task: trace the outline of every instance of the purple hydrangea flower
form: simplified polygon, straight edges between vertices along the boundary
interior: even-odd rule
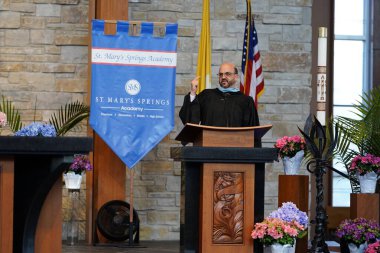
[[[376,240],[376,239],[380,237],[380,226],[376,221],[372,220],[368,220],[364,218],[358,218],[354,219],[347,219],[341,222],[337,229],[336,234],[338,238],[343,239],[350,243],[350,242],[359,245],[366,242],[372,242]]]
[[[73,163],[72,163],[66,172],[73,172],[76,174],[82,174],[83,171],[88,171],[92,170],[92,166],[87,156],[85,155],[76,155],[75,154]]]
[[[294,203],[290,202],[286,202],[282,204],[282,205],[278,210],[271,212],[269,215],[270,218],[278,218],[285,221],[290,222],[295,221],[302,225],[305,228],[309,227],[308,226],[308,217],[306,213],[307,212],[300,211]]]

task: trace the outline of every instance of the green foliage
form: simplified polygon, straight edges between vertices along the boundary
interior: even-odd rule
[[[364,93],[361,97],[363,101],[353,105],[353,112],[357,117],[357,119],[348,118],[348,117],[339,116],[335,118],[335,126],[338,131],[337,145],[334,153],[336,158],[342,162],[348,171],[352,158],[360,153],[362,155],[370,153],[376,156],[380,156],[380,87],[373,89],[367,93]]]
[[[2,100],[0,104],[0,111],[6,114],[7,118],[7,123],[9,126],[12,132],[15,132],[21,129],[22,127],[22,125],[19,112],[16,110],[11,101],[7,100],[4,96],[2,96]]]
[[[89,116],[89,112],[90,110],[88,106],[78,101],[70,103],[67,104],[63,107],[61,107],[57,114],[57,116],[54,112],[53,114],[49,120],[49,123],[53,125],[55,127],[57,134],[57,136],[62,136],[76,126],[81,121]]]
[[[62,106],[58,112],[53,114],[49,120],[49,123],[54,126],[58,136],[62,136],[73,128],[84,119],[88,118],[90,109],[88,105],[86,105],[81,102],[77,101],[66,104],[63,108]],[[16,132],[20,130],[23,126],[19,112],[13,105],[11,101],[2,96],[2,99],[0,103],[0,111],[6,114],[7,118],[7,123],[9,127],[12,132]]]

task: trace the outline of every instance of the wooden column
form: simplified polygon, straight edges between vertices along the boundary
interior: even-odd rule
[[[2,157],[0,161],[0,253],[13,253],[13,215],[14,193],[14,161],[12,157]]]
[[[359,217],[376,220],[378,223],[379,221],[379,193],[363,193],[357,194],[353,193],[351,194],[350,195],[350,218],[353,219]]]
[[[87,223],[86,232],[87,242],[90,244],[98,242],[106,242],[107,240],[98,233],[95,226],[96,218],[99,209],[107,202],[113,200],[125,200],[126,168],[124,164],[108,146],[91,128],[88,134],[94,138],[93,162],[94,168],[93,173],[86,173],[87,175]],[[89,20],[95,19],[110,20],[128,20],[128,1],[122,0],[90,0]],[[89,26],[89,63],[88,102],[90,97],[91,89],[91,26]],[[105,34],[114,34],[116,30],[116,23],[108,22],[105,26]]]
[[[308,213],[308,207],[309,185],[309,177],[305,175],[279,175],[278,198],[278,206],[280,207],[283,202],[292,202],[302,211]],[[303,238],[297,240],[296,247],[296,253],[302,253],[307,252],[307,235]]]

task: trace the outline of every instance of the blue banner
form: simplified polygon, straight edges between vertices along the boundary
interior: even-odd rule
[[[174,127],[174,111],[176,63],[177,33],[178,28],[177,24],[165,24],[166,34],[162,37],[153,36],[154,23],[141,23],[141,30],[138,36],[129,35],[130,23],[125,21],[117,21],[117,33],[113,35],[104,34],[104,20],[92,20],[92,50],[91,55],[92,71],[90,125],[95,131],[130,169],[138,162],[168,134]]]

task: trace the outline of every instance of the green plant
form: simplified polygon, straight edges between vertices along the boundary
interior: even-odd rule
[[[364,93],[361,97],[362,101],[355,104],[353,104],[353,113],[356,115],[357,119],[339,116],[334,119],[336,127],[338,131],[337,145],[334,152],[335,156],[346,168],[348,173],[349,171],[350,165],[353,158],[358,155],[365,155],[369,153],[380,157],[380,87],[371,89],[368,93]],[[358,187],[355,183],[351,181],[352,191],[354,192],[358,191]]]
[[[7,123],[12,132],[15,132],[21,129],[22,127],[22,125],[19,112],[16,110],[11,101],[2,96],[2,100],[0,104],[0,111],[6,114],[7,118]]]
[[[54,112],[49,121],[50,125],[51,124],[55,127],[57,134],[57,136],[61,136],[63,135],[76,126],[81,121],[89,116],[89,110],[90,112],[89,106],[85,105],[82,103],[78,101],[70,103],[67,104],[63,107],[61,107],[57,114],[57,116]]]
[[[57,113],[53,113],[50,119],[49,118],[49,123],[54,126],[57,136],[62,136],[75,127],[80,122],[84,119],[88,118],[90,109],[88,106],[78,101],[68,103],[63,107],[61,107]],[[7,123],[11,131],[14,133],[18,131],[23,128],[20,115],[18,110],[14,107],[11,101],[2,96],[2,100],[0,104],[0,111],[6,114],[7,119]]]

